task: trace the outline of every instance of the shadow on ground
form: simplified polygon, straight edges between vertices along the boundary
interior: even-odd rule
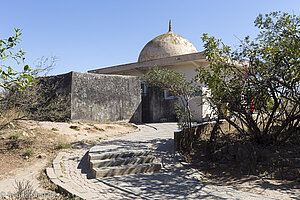
[[[248,146],[236,142],[235,144],[224,145],[211,156],[205,156],[206,143],[202,142],[199,146],[192,154],[187,154],[186,158],[190,160],[193,164],[193,168],[203,172],[208,178],[204,180],[211,184],[221,186],[229,186],[230,188],[259,193],[263,195],[266,191],[270,192],[275,191],[284,193],[291,199],[299,199],[300,191],[300,181],[299,177],[300,173],[300,161],[299,157],[300,149],[299,143],[291,144],[283,144],[280,146],[273,146],[267,147],[253,146],[251,151],[247,150]],[[246,167],[252,167],[256,172],[245,172]],[[240,147],[235,150],[234,147]]]
[[[189,165],[185,166],[181,165],[178,160],[173,151],[173,139],[157,139],[149,141],[141,142],[137,142],[125,140],[115,140],[101,143],[101,146],[116,146],[116,148],[111,151],[139,149],[153,149],[153,155],[157,157],[159,162],[161,162],[163,168],[158,172],[151,174],[141,174],[99,179],[98,180],[111,186],[114,186],[131,192],[140,197],[148,199],[224,199],[233,198],[237,195],[237,191],[215,186],[201,182],[201,174],[196,170],[191,169]],[[87,174],[87,178],[92,178],[87,162],[87,155],[86,153],[77,167],[82,170],[82,173]],[[152,144],[149,148],[149,143]]]

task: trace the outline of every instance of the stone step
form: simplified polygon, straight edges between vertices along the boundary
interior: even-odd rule
[[[103,160],[110,159],[125,158],[134,157],[143,156],[147,156],[152,152],[148,150],[143,150],[145,151],[129,151],[123,152],[109,153],[105,153],[89,152],[89,160]]]
[[[98,168],[94,168],[93,167],[92,172],[95,178],[108,177],[118,176],[143,173],[148,173],[157,171],[161,169],[161,164],[155,163],[148,163],[146,164],[132,165],[120,166],[108,167]]]
[[[128,165],[132,165],[148,163],[155,162],[155,157],[151,156],[145,157],[147,156],[142,156],[138,157],[133,157],[114,159],[96,160],[91,160],[90,163],[90,167],[93,168],[108,167],[117,166]]]

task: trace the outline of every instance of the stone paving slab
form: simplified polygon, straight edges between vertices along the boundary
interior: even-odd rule
[[[103,167],[116,166],[132,164],[139,164],[150,163],[155,161],[155,157],[151,156],[139,156],[141,157],[123,158],[114,159],[96,160],[91,160],[90,162],[90,166],[91,168],[96,167]]]
[[[132,157],[130,158],[142,156],[147,156],[152,152],[150,151],[124,151],[122,152],[116,152],[112,153],[112,152],[107,153],[89,152],[89,160],[99,160],[112,159],[125,158]]]
[[[106,177],[110,177],[125,176],[132,174],[147,173],[152,173],[161,169],[161,164],[155,163],[145,163],[147,164],[143,164],[124,166],[118,166],[102,168],[96,168],[92,169],[92,170],[94,177],[98,178],[102,177],[102,178]]]
[[[145,174],[131,175],[123,177],[104,178],[98,179],[92,179],[92,175],[88,165],[88,155],[87,153],[91,146],[82,147],[78,149],[62,154],[59,159],[55,159],[55,164],[60,164],[63,177],[71,181],[69,182],[64,182],[63,186],[82,198],[87,199],[261,199],[273,199],[262,196],[249,193],[203,183],[199,179],[200,174],[196,171],[184,166],[177,162],[176,157],[173,151],[173,135],[174,131],[177,127],[176,123],[160,123],[158,124],[148,124],[139,126],[141,131],[132,133],[112,140],[102,142],[97,144],[97,148],[104,151],[113,145],[113,149],[118,148],[124,151],[134,148],[138,148],[142,150],[150,149],[154,152],[154,156],[162,163],[163,169],[159,172],[149,175]],[[55,177],[55,181],[60,180]]]

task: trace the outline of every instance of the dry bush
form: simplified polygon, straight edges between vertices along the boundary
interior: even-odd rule
[[[16,195],[17,199],[33,199],[35,195],[36,193],[37,195],[36,189],[34,189],[33,185],[30,181],[26,180],[21,180],[23,181],[15,181],[15,183]]]
[[[51,81],[50,78],[42,78],[38,82],[34,83],[26,88],[22,91],[11,89],[2,93],[2,101],[0,101],[0,109],[2,115],[7,115],[9,120],[24,118],[24,117],[35,120],[52,121],[64,121],[68,120],[69,116],[69,96],[58,93],[59,82]],[[47,81],[41,81],[45,79]],[[3,123],[6,123],[5,119]]]
[[[24,118],[25,117],[31,119],[37,120],[58,121],[65,121],[69,119],[70,111],[70,91],[66,90],[65,84],[70,84],[70,77],[67,75],[50,76],[46,76],[48,72],[52,70],[53,66],[55,66],[56,58],[53,57],[49,58],[43,58],[39,59],[35,70],[32,71],[35,81],[33,82],[21,91],[18,88],[14,87],[5,88],[5,89],[1,91],[0,98],[0,115],[8,115],[7,120],[2,120],[4,124],[8,123],[14,119]]]
[[[28,114],[22,110],[16,107],[12,107],[8,109],[2,108],[0,114],[0,129],[7,127],[14,127],[13,121],[19,119],[23,119]]]

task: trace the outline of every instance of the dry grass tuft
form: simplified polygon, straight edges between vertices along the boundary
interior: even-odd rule
[[[68,141],[66,136],[62,135],[59,135],[57,138],[56,145],[56,149],[66,149],[71,147],[71,145]]]

